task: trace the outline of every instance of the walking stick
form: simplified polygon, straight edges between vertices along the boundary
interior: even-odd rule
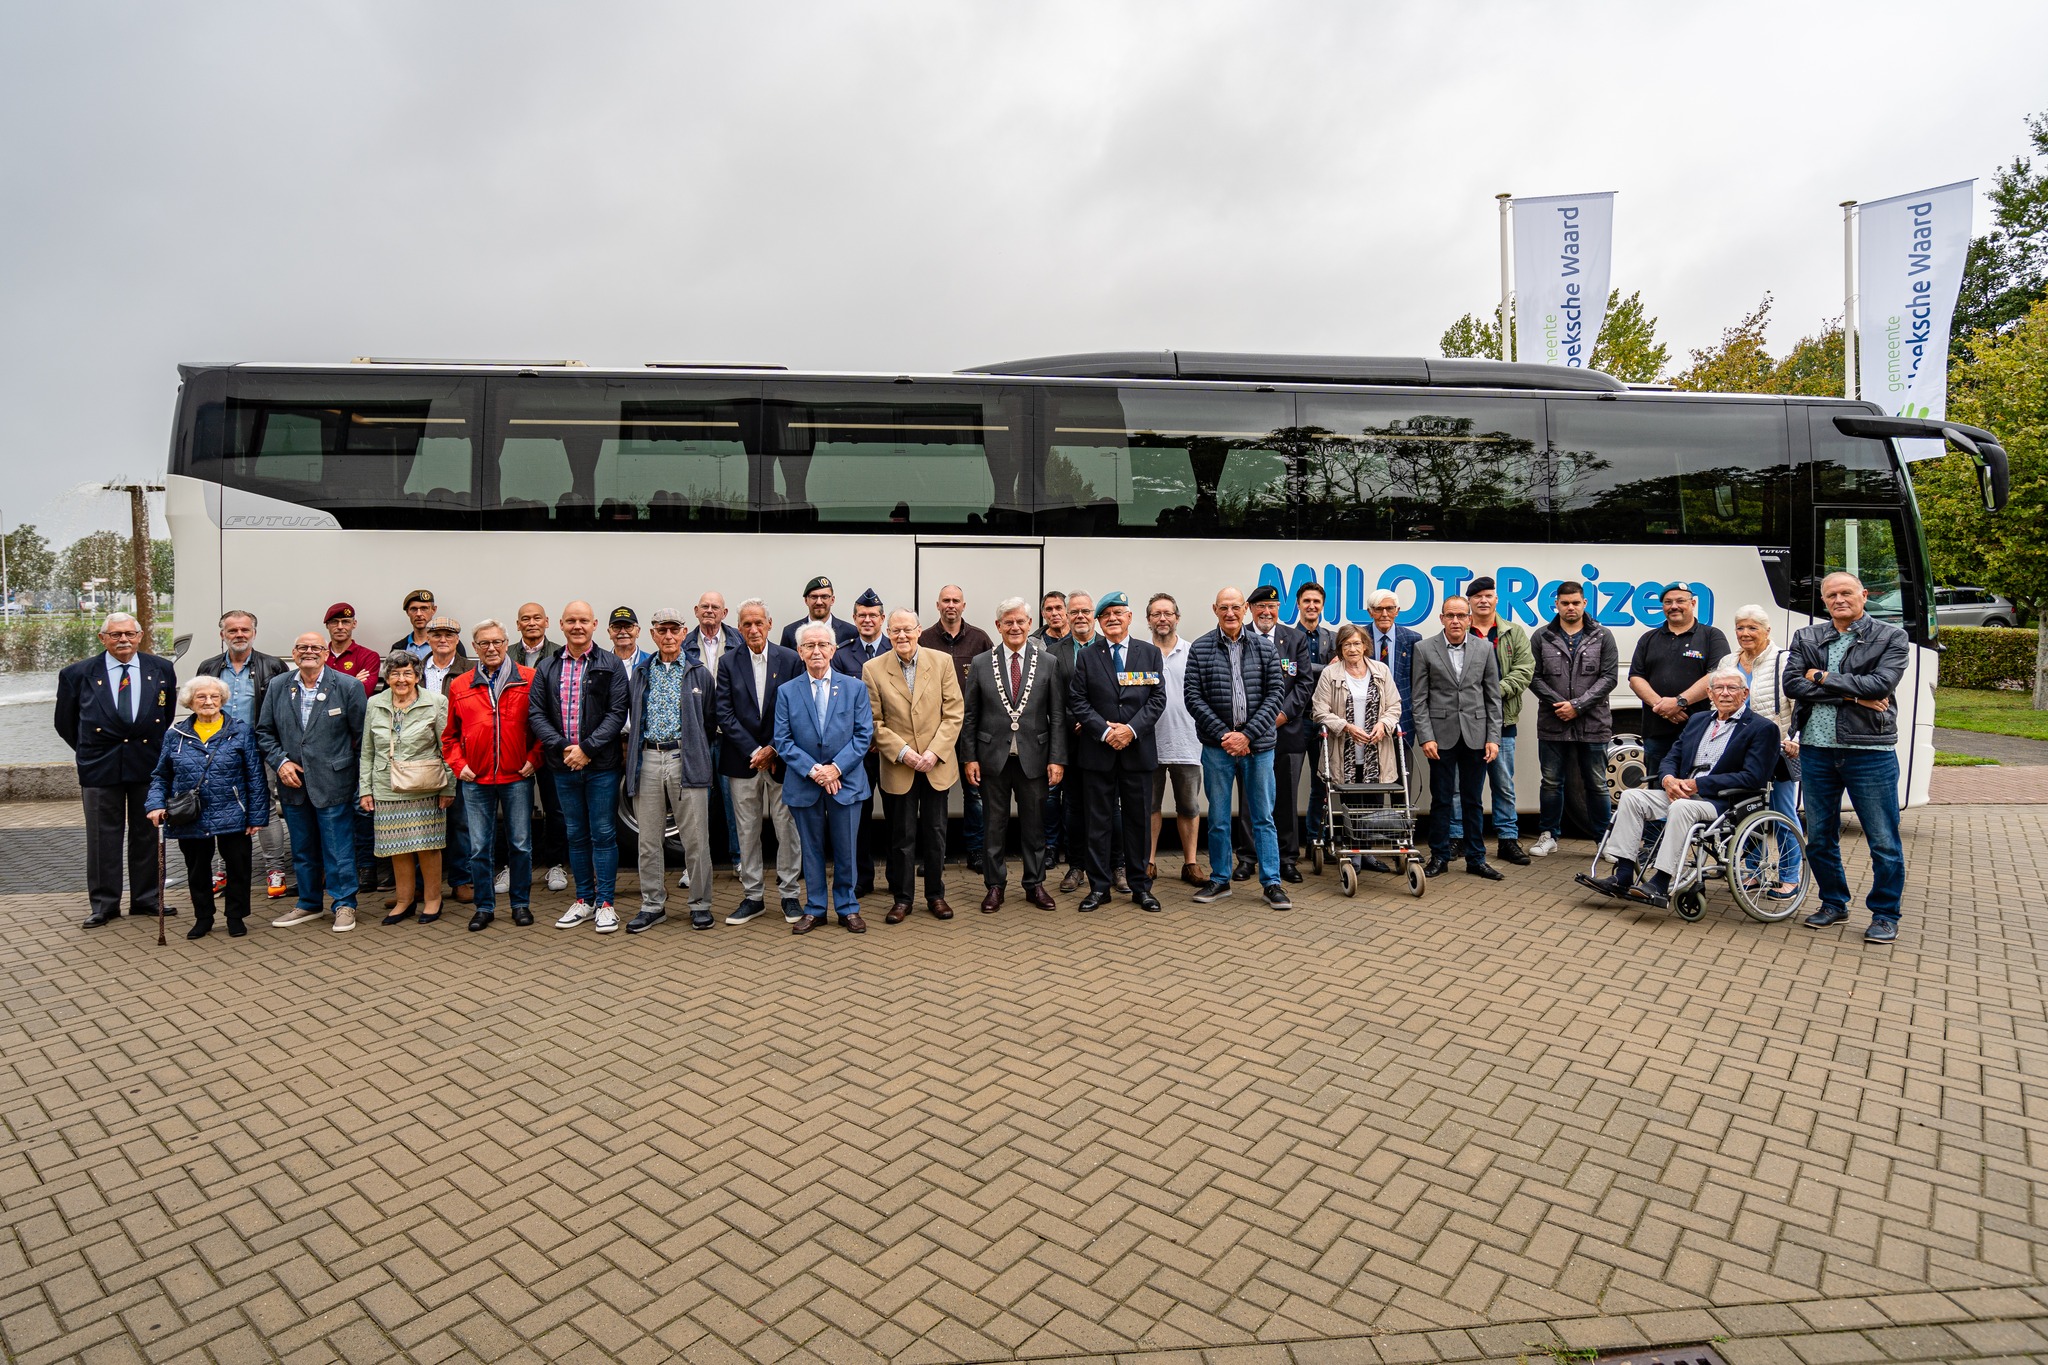
[[[164,827],[161,823],[156,826],[158,837],[158,927],[159,931],[158,946],[167,946],[165,931],[165,902],[167,877],[166,862],[166,843]]]

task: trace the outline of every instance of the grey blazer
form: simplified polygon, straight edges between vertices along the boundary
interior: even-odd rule
[[[1446,643],[1441,634],[1425,639],[1414,647],[1411,665],[1411,700],[1415,741],[1419,744],[1434,742],[1447,749],[1461,742],[1476,748],[1501,741],[1503,717],[1498,660],[1490,643],[1467,633],[1462,680],[1453,671]]]
[[[1068,726],[1066,702],[1066,675],[1057,656],[1032,637],[1026,644],[1026,667],[1034,650],[1039,657],[1017,733],[1019,763],[1026,778],[1044,777],[1046,764],[1068,765]],[[1006,652],[1000,641],[994,649],[970,660],[963,692],[965,709],[960,746],[962,762],[979,762],[986,768],[998,768],[1008,758],[1011,736],[1009,716],[997,685],[994,660]]]
[[[296,669],[275,679],[266,691],[256,734],[265,762],[273,773],[287,760],[297,763],[303,771],[303,787],[295,788],[279,781],[277,791],[282,803],[326,808],[353,804],[358,794],[359,759],[367,702],[363,683],[332,669],[324,669],[316,689],[309,723],[300,725],[300,679]]]

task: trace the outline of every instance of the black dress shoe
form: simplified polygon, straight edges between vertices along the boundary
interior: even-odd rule
[[[1524,850],[1518,840],[1500,840],[1497,850],[1497,856],[1502,860],[1516,866],[1526,866],[1532,862],[1530,855]]]
[[[1666,908],[1669,903],[1669,892],[1658,890],[1647,884],[1636,884],[1627,889],[1622,898],[1659,908]]]
[[[1282,860],[1280,874],[1283,881],[1290,883],[1298,884],[1304,882],[1304,876],[1299,869],[1297,862],[1293,860]]]
[[[519,906],[512,910],[512,923],[518,927],[530,927],[534,921],[530,908],[525,906]]]
[[[475,912],[467,925],[470,932],[476,932],[488,928],[492,921],[494,915],[489,912]]]
[[[240,919],[232,919],[228,922],[227,933],[232,938],[246,937],[248,932],[245,922]]]
[[[1127,871],[1124,867],[1115,868],[1112,885],[1113,889],[1120,893],[1128,893],[1131,889],[1128,882]]]
[[[1597,878],[1588,874],[1582,873],[1576,875],[1574,879],[1576,883],[1601,895],[1613,898],[1625,897],[1628,887],[1612,877]]]
[[[1803,923],[1807,927],[1816,929],[1825,928],[1845,921],[1848,917],[1847,907],[1823,905],[1819,910],[1804,919]]]
[[[1234,865],[1231,880],[1237,882],[1250,880],[1255,875],[1256,869],[1255,863],[1249,859],[1240,858]]]
[[[1080,912],[1092,912],[1107,903],[1109,898],[1106,893],[1098,892],[1092,890],[1084,897],[1077,907]]]
[[[1163,908],[1158,900],[1150,891],[1146,890],[1133,893],[1133,901],[1142,910],[1148,912],[1159,912]]]
[[[1392,874],[1397,870],[1376,855],[1367,854],[1362,856],[1361,865],[1364,870],[1387,874]]]
[[[634,915],[625,927],[628,934],[637,934],[643,932],[666,920],[665,910],[643,910]]]
[[[82,927],[88,929],[101,927],[110,922],[114,916],[94,913],[83,922]]]
[[[1468,860],[1465,869],[1468,874],[1492,881],[1503,881],[1503,874],[1483,860]]]
[[[398,924],[411,917],[414,912],[414,906],[409,903],[402,908],[395,909],[380,920],[381,926],[390,926]]]
[[[1428,861],[1424,868],[1424,877],[1431,878],[1441,876],[1449,870],[1450,864],[1447,858],[1433,855]]]
[[[205,937],[210,933],[212,926],[211,920],[201,920],[195,922],[186,935],[187,940],[195,940]]]

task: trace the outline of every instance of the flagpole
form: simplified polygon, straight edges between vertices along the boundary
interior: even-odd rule
[[[1503,360],[1514,360],[1511,315],[1511,298],[1512,294],[1511,215],[1512,196],[1509,192],[1496,195],[1499,215],[1500,271],[1501,286],[1500,290],[1499,319],[1500,353]]]
[[[1857,201],[1850,200],[1842,202],[1844,230],[1844,273],[1845,305],[1843,326],[1844,336],[1844,397],[1854,399],[1857,395],[1858,296],[1856,272],[1856,245]]]

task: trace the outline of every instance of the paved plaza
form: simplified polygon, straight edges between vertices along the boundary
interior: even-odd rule
[[[1453,872],[1417,902],[1377,877],[1355,901],[1314,877],[1285,915],[1244,894],[1205,909],[1171,884],[1165,913],[976,912],[962,876],[958,918],[792,938],[776,917],[695,934],[676,921],[638,938],[547,927],[566,897],[542,895],[536,927],[464,933],[465,916],[336,936],[318,925],[191,943],[133,919],[87,934],[82,892],[0,895],[0,1340],[10,1361],[662,1361],[850,1365],[1089,1357],[1194,1365],[1576,1359],[1646,1344],[1708,1343],[1734,1364],[2048,1358],[2048,909],[2048,806],[1930,805],[1907,816],[1908,916],[1896,947],[1864,947],[1861,915],[1826,933],[1751,923],[1718,891],[1701,923],[1580,898],[1583,843],[1492,886]],[[0,806],[0,844],[56,850],[75,838],[75,806]]]

